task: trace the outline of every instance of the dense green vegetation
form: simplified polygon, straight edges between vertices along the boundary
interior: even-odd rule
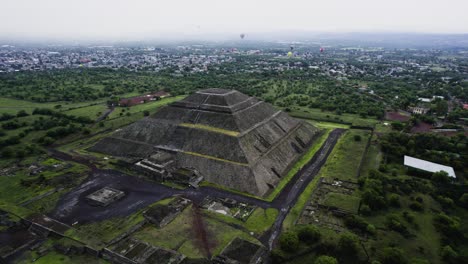
[[[286,67],[284,71],[243,71],[259,57],[236,56],[236,63],[226,63],[202,73],[179,72],[171,67],[159,72],[100,69],[57,70],[45,72],[21,72],[0,75],[0,164],[7,177],[0,177],[0,209],[22,217],[37,213],[48,213],[55,205],[57,200],[87,176],[88,168],[74,163],[67,163],[48,158],[46,152],[48,148],[57,147],[66,152],[89,157],[101,168],[116,168],[114,159],[85,151],[95,141],[123,126],[155,113],[160,107],[180,99],[198,89],[212,87],[232,88],[264,100],[296,117],[305,119],[323,130],[316,142],[292,168],[266,200],[271,201],[317,151],[333,128],[347,129],[319,173],[302,194],[284,221],[278,247],[271,254],[276,263],[393,263],[466,263],[468,248],[467,236],[468,198],[466,182],[468,174],[468,138],[462,133],[449,137],[431,134],[410,134],[412,128],[420,124],[436,124],[442,120],[458,124],[443,124],[445,129],[461,129],[468,112],[439,98],[426,105],[435,115],[415,115],[407,122],[382,122],[386,111],[419,105],[418,97],[443,96],[445,100],[454,96],[461,100],[468,100],[468,83],[452,73],[399,73],[392,77],[375,74],[359,74],[341,79],[306,66],[314,62],[306,58],[288,61],[272,58],[267,60]],[[203,212],[202,217],[211,240],[210,250],[213,255],[220,253],[234,236],[256,242],[272,225],[278,215],[278,210],[257,208],[245,222],[210,212]],[[322,178],[358,182],[359,188],[349,195],[330,191],[324,196],[323,205],[351,212],[342,218],[344,232],[339,233],[318,224],[295,225]],[[147,224],[134,235],[138,239],[178,251],[189,257],[199,258],[208,257],[197,244],[192,226],[192,208],[187,208],[179,217],[162,229]],[[67,235],[99,248],[143,220],[142,212],[138,211],[130,216],[81,225],[69,230]],[[427,173],[402,167],[403,154],[454,167],[458,177],[453,180],[443,173]],[[108,104],[122,98],[160,90],[170,92],[173,97],[130,107],[112,107]],[[52,250],[39,259],[38,263],[89,263],[93,261],[83,256],[64,256]],[[348,63],[372,72],[383,66],[350,59]],[[329,58],[322,65],[331,65],[340,61]],[[45,167],[36,173],[31,165]],[[446,74],[453,78],[447,81],[441,80]],[[34,252],[25,262],[37,257]],[[231,131],[217,131],[234,135]],[[198,127],[209,130],[213,127]]]

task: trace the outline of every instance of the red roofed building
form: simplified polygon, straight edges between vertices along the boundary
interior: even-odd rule
[[[464,109],[468,110],[468,104],[463,104],[463,109]]]

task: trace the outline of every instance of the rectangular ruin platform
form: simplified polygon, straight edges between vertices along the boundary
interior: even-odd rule
[[[152,263],[165,264],[177,264],[182,262],[185,258],[185,256],[173,250],[157,247],[136,239],[131,238],[122,241],[115,245],[110,249],[106,248],[103,253],[103,258],[109,260],[113,263],[126,263],[131,264],[136,263],[148,264]]]
[[[87,196],[86,197],[87,202],[92,205],[99,206],[107,206],[112,203],[124,197],[125,193],[122,191],[113,188],[107,187],[105,187]]]
[[[152,207],[143,213],[144,217],[150,222],[159,228],[166,226],[168,224],[174,219],[187,207],[192,204],[191,200],[186,199],[181,197],[177,197],[167,205],[158,204]]]
[[[227,198],[222,198],[206,197],[203,201],[201,205],[202,208],[213,212],[218,213],[238,219],[242,221],[246,221],[256,208],[256,206],[244,203],[239,202],[235,200]]]
[[[224,248],[221,254],[217,256],[213,259],[213,263],[234,264],[250,264],[265,263],[266,259],[267,252],[266,248],[262,246],[248,241],[240,238],[236,237]]]

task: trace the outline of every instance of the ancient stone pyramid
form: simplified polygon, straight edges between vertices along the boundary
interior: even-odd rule
[[[173,103],[161,109],[155,114],[130,125],[99,141],[91,150],[117,156],[145,158],[159,151],[172,153],[177,167],[194,168],[208,181],[224,186],[257,195],[262,196],[272,190],[306,149],[311,145],[319,130],[308,123],[292,118],[285,113],[264,102],[234,90],[216,89],[205,89],[197,92],[178,102]]]

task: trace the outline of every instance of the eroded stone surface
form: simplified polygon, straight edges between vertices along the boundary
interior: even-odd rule
[[[312,143],[319,130],[306,122],[292,118],[285,113],[264,102],[234,90],[216,89],[205,89],[197,92],[180,101],[165,107],[152,116],[143,119],[120,130],[98,142],[91,150],[116,156],[145,159],[155,154],[164,151],[174,156],[174,168],[194,168],[208,181],[245,192],[263,196],[273,189],[294,163]]]

